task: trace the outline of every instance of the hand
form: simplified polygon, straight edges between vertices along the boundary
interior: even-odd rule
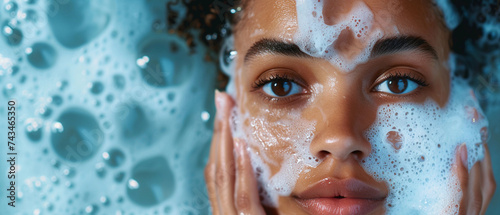
[[[249,156],[246,150],[246,145],[244,141],[240,139],[233,140],[229,120],[231,111],[234,105],[232,98],[227,94],[216,91],[215,100],[217,110],[209,159],[208,163],[205,170],[205,176],[209,197],[214,214],[250,214],[254,215],[265,214],[264,210],[260,202],[259,198],[257,182],[251,165]],[[235,166],[235,155],[237,161]]]
[[[458,176],[460,182],[463,195],[460,205],[460,209],[459,214],[475,215],[478,214],[485,214],[485,213],[494,193],[496,186],[492,169],[490,156],[487,144],[483,144],[484,150],[485,150],[484,159],[475,163],[472,168],[469,175],[467,164],[467,152],[466,145],[463,144],[457,149],[455,170]]]

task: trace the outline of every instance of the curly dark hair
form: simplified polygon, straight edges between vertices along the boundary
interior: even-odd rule
[[[478,98],[482,106],[486,109],[487,98],[486,94],[500,94],[500,82],[496,74],[500,68],[500,0],[450,0],[451,6],[459,15],[460,23],[451,31],[451,48],[456,57],[455,75],[465,78],[478,92]],[[170,32],[185,38],[190,48],[196,45],[193,39],[196,37],[204,45],[210,48],[210,53],[207,53],[208,59],[218,61],[218,55],[225,38],[232,33],[232,27],[241,17],[239,11],[245,8],[244,1],[238,0],[178,0],[167,4],[167,18]],[[171,6],[181,4],[189,11],[185,17],[180,18],[178,13]],[[227,78],[220,72],[219,79],[219,89],[223,88],[227,82]]]

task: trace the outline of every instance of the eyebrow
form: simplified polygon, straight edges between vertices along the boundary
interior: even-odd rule
[[[266,38],[268,39],[263,39],[258,41],[251,46],[244,58],[244,62],[250,61],[254,57],[259,55],[268,54],[282,55],[303,58],[313,58],[313,57],[301,51],[299,47],[295,44],[282,41],[274,39],[270,39]]]
[[[414,36],[399,36],[382,39],[376,42],[372,49],[370,58],[374,58],[380,56],[404,51],[413,50],[421,51],[435,59],[438,59],[436,51],[427,41],[420,37]],[[303,51],[295,44],[274,39],[265,38],[254,43],[245,55],[244,62],[247,62],[256,56],[266,54],[282,55],[303,58],[314,58]]]
[[[386,38],[376,42],[371,52],[370,58],[374,58],[378,56],[399,52],[411,50],[417,50],[429,55],[433,58],[437,60],[438,58],[437,52],[435,50],[427,41],[420,37],[412,36],[398,36],[396,37]]]

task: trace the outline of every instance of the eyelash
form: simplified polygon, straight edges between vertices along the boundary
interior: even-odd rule
[[[259,79],[252,84],[252,86],[253,90],[257,90],[266,84],[273,81],[289,81],[297,83],[294,79],[285,74],[272,74],[270,77]]]
[[[275,81],[288,81],[296,83],[306,88],[293,78],[285,74],[273,74],[265,78],[261,78],[255,81],[252,85],[252,92],[260,89],[266,84]],[[393,78],[404,78],[413,81],[422,87],[426,87],[430,85],[424,79],[411,74],[413,73],[398,72],[394,72],[389,74],[377,84],[377,85],[382,83],[387,80]],[[292,99],[289,97],[285,97],[281,98],[273,97],[269,96],[262,92],[262,97],[267,101],[278,102]],[[400,97],[406,97],[410,95],[408,95],[397,96]],[[372,91],[375,89],[373,87]]]
[[[404,78],[413,81],[419,85],[423,87],[429,86],[429,85],[425,80],[410,73],[394,72],[396,73],[391,73],[386,76],[388,77],[386,77],[378,83],[377,84],[377,85],[382,83],[387,80],[393,78]]]
[[[290,76],[286,74],[282,74],[276,73],[278,74],[272,74],[272,75],[265,78],[261,78],[255,81],[252,85],[252,90],[250,91],[257,91],[267,84],[274,81],[286,81],[293,82],[299,85],[303,88],[306,89],[304,85],[299,81],[297,79]],[[292,95],[293,96],[281,97],[283,98],[274,97],[270,96],[263,92],[261,92],[261,98],[262,98],[266,101],[275,103],[282,102],[286,103],[295,99],[296,97]]]

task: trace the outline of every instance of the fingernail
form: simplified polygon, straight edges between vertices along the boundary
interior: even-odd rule
[[[468,168],[467,153],[467,148],[465,143],[463,143],[460,147],[460,155],[462,163],[464,167]]]

